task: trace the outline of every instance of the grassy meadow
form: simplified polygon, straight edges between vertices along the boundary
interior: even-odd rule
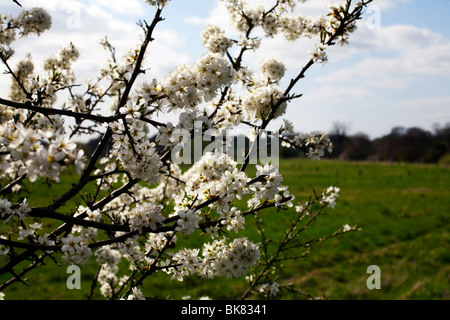
[[[338,186],[342,192],[335,209],[328,209],[310,228],[307,235],[319,237],[330,234],[345,224],[360,226],[362,230],[356,233],[350,233],[313,246],[307,258],[285,263],[279,282],[292,283],[300,290],[314,296],[332,299],[450,299],[450,171],[448,167],[435,165],[362,163],[331,161],[327,160],[313,161],[294,159],[283,159],[280,164],[280,170],[291,193],[296,196],[295,204],[300,201],[307,200],[313,189],[320,193],[329,186]],[[48,257],[43,267],[31,271],[26,277],[29,286],[18,282],[4,291],[6,299],[85,299],[91,288],[91,281],[97,270],[95,262],[82,267],[82,290],[70,290],[66,289],[66,266],[58,266]],[[194,277],[181,282],[171,281],[164,273],[146,281],[143,291],[147,297],[176,300],[188,294],[194,299],[205,296],[215,299],[238,298],[245,289],[246,280],[242,279],[233,280],[217,279],[209,281]],[[67,175],[62,178],[61,184],[48,190],[44,183],[28,187],[30,204],[35,206],[46,205],[70,186],[73,176]],[[269,236],[275,240],[283,233],[293,212],[270,210],[265,213],[265,226]],[[378,265],[381,270],[381,290],[369,290],[365,283],[369,276],[366,272],[369,265]],[[256,235],[256,229],[250,227],[253,220],[249,217],[247,235],[251,238]],[[197,239],[192,240],[193,244],[203,241],[202,236],[196,234]],[[11,275],[1,275],[0,282],[4,282]],[[293,299],[297,297],[288,293],[284,298]],[[96,288],[94,298],[102,299]]]

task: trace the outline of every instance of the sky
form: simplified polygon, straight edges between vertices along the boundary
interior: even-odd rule
[[[314,65],[293,91],[304,96],[289,105],[287,113],[283,117],[293,122],[297,132],[309,132],[315,130],[329,132],[337,122],[344,125],[349,134],[365,133],[373,139],[389,133],[393,127],[418,127],[432,131],[435,125],[446,125],[450,120],[450,0],[375,0],[358,25],[358,30],[350,36],[350,45],[343,47],[337,46],[328,50],[329,62],[324,65]],[[95,76],[98,70],[107,62],[108,55],[99,44],[100,39],[106,36],[117,49],[118,56],[139,45],[143,35],[136,22],[140,20],[151,22],[155,9],[147,5],[144,0],[19,0],[24,8],[45,7],[53,17],[53,27],[40,37],[33,36],[17,41],[13,46],[16,51],[13,64],[30,52],[37,69],[45,58],[56,53],[60,47],[72,42],[80,51],[81,56],[74,66],[78,83]],[[209,23],[223,28],[233,39],[238,37],[223,7],[218,0],[172,0],[163,12],[164,21],[157,26],[146,60],[147,73],[140,81],[162,76],[179,64],[190,64],[199,56],[206,52],[201,43],[200,33]],[[247,54],[243,62],[257,71],[260,61],[270,57],[283,61],[288,69],[281,84],[285,88],[292,77],[296,76],[309,59],[308,51],[312,49],[317,40],[301,39],[294,43],[286,41],[281,37],[263,39],[261,49]],[[328,0],[310,0],[298,7],[301,14],[314,16],[327,13]],[[13,1],[3,0],[0,5],[0,13],[16,15],[21,9]],[[2,74],[0,78],[0,97],[7,97],[11,78]],[[274,0],[250,1],[248,2],[271,4]],[[281,123],[279,118],[271,128],[278,128]],[[173,120],[170,115],[160,120]]]

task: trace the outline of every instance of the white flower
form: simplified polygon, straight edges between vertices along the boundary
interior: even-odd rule
[[[178,268],[174,268],[166,271],[172,274],[172,279],[175,279],[179,281],[183,281],[184,277],[188,276],[193,273],[199,270],[199,267],[203,265],[203,261],[201,257],[199,257],[199,249],[185,249],[187,248],[181,250],[174,254],[173,253],[172,262],[179,266],[176,267]]]
[[[227,246],[219,246],[220,252],[212,262],[212,266],[217,276],[224,276],[228,278],[235,277],[239,277],[248,272],[248,271],[259,259],[260,253],[257,245],[251,242],[246,238],[235,239],[235,240]]]
[[[283,127],[284,129],[287,133],[292,133],[290,134],[294,133],[294,127],[292,122],[286,119],[283,119],[284,125]]]
[[[279,86],[275,84],[271,84],[266,86],[266,85],[257,87],[243,97],[242,101],[242,105],[245,112],[250,121],[254,121],[260,119],[265,120],[270,114],[275,119],[285,113],[287,105],[285,101],[281,102],[280,101],[283,97],[283,92]]]
[[[306,134],[299,134],[292,138],[286,136],[283,138],[289,141],[283,145],[291,148],[297,147],[305,150],[306,156],[311,159],[316,160],[320,160],[325,154],[325,150],[330,154],[333,150],[333,144],[329,136],[321,132],[316,131]]]
[[[1,244],[0,247],[0,261],[10,252],[10,248],[8,247],[3,247]],[[8,238],[4,237],[6,236],[0,235],[0,239],[2,239],[6,240]]]
[[[343,232],[349,232],[353,229],[347,224],[343,226]]]
[[[169,3],[170,0],[146,0],[147,3],[152,6],[156,6],[160,8],[164,7],[165,6]]]
[[[92,254],[91,250],[85,243],[81,242],[81,237],[76,237],[70,234],[65,238],[60,239],[65,244],[62,246],[62,250],[64,253],[63,259],[72,264],[86,264]]]
[[[177,213],[179,217],[177,221],[177,225],[176,230],[186,234],[189,234],[193,232],[197,229],[199,228],[199,227],[198,223],[201,218],[197,213],[192,210],[188,210],[186,211],[181,211]]]
[[[272,58],[270,58],[261,63],[260,68],[262,75],[274,82],[279,82],[283,77],[285,73],[286,69],[285,65],[283,63],[276,60]]]
[[[261,287],[259,291],[262,293],[263,293],[272,297],[277,297],[280,291],[280,287],[279,283],[275,281],[275,282],[264,284]]]
[[[43,237],[39,236],[38,238],[38,242],[42,245],[46,245],[51,246],[55,245],[55,243],[54,241],[49,239],[49,235],[47,233],[43,235],[45,236]],[[46,251],[48,253],[52,251]]]
[[[0,216],[1,218],[8,217],[13,213],[13,210],[11,208],[11,204],[8,200],[2,199],[0,199]]]
[[[141,290],[135,287],[133,287],[132,290],[133,293],[128,296],[127,300],[146,300]]]
[[[62,251],[71,255],[75,254],[78,243],[81,241],[81,237],[76,237],[71,234],[69,234],[66,238],[62,238],[61,240],[64,244],[62,247]]]
[[[328,60],[327,53],[326,55],[326,50],[327,46],[323,44],[318,44],[317,46],[316,44],[316,49],[314,50],[309,51],[310,57],[315,63],[326,63]]]
[[[143,205],[139,205],[135,208],[129,212],[128,216],[131,230],[139,230],[139,232],[142,232],[142,228],[148,227],[152,230],[155,231],[160,223],[166,220],[162,214],[162,206],[149,203],[144,203]]]
[[[322,195],[321,199],[321,203],[331,208],[334,208],[336,204],[336,201],[339,196],[340,189],[336,187],[329,187]]]
[[[120,108],[119,111],[122,114],[126,115],[126,118],[139,118],[141,115],[140,111],[139,113],[140,107],[140,106],[136,104],[136,102],[131,99],[127,102],[127,105],[123,107]]]
[[[75,162],[74,162],[77,174],[80,176],[81,176],[82,171],[85,167],[85,162],[84,164],[85,159],[84,152],[81,148],[76,154],[75,158]]]
[[[206,233],[213,239],[214,239],[219,236],[218,230],[219,232],[219,226],[215,225],[217,226],[211,226],[213,227],[206,228]]]
[[[215,26],[209,25],[202,31],[201,36],[203,45],[209,50],[214,53],[226,53],[228,49],[233,45],[233,42],[225,35],[224,31],[219,28]]]
[[[18,240],[22,240],[28,237],[33,238],[35,238],[35,232],[34,230],[26,229],[21,228],[23,227],[18,227],[20,228],[19,233],[19,235]]]
[[[230,222],[227,227],[228,232],[229,231],[233,230],[234,232],[238,233],[240,229],[244,229],[245,219],[240,213],[236,213],[232,220]]]
[[[15,22],[21,29],[21,35],[25,36],[31,33],[35,33],[39,35],[46,30],[50,29],[52,23],[51,21],[51,17],[45,9],[41,8],[34,8],[30,10],[25,10],[20,13],[17,18]]]
[[[112,266],[117,265],[121,259],[121,255],[119,251],[113,249],[112,250],[110,246],[105,246],[98,249],[95,254],[97,257],[96,261],[100,264],[108,264]]]
[[[24,199],[20,205],[15,210],[15,214],[20,218],[18,219],[23,220],[31,210],[27,203],[27,199]]]
[[[61,169],[61,165],[60,163],[66,156],[65,152],[60,152],[55,144],[51,144],[47,149],[41,146],[37,151],[38,161],[40,165],[39,169],[45,176],[53,178],[57,182],[59,182],[59,173]]]
[[[163,249],[166,245],[169,237],[173,236],[172,235],[171,233],[150,233],[148,236],[147,241],[145,245],[146,252],[157,251],[159,251]],[[171,241],[173,245],[176,241],[176,237],[173,237]]]

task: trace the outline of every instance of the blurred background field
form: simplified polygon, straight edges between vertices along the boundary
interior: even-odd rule
[[[307,258],[286,263],[278,281],[285,284],[292,283],[299,289],[315,297],[324,297],[328,299],[450,299],[450,231],[449,227],[450,207],[450,174],[448,166],[432,164],[390,164],[370,162],[346,162],[334,160],[313,161],[296,159],[281,159],[280,170],[291,193],[296,196],[294,204],[308,199],[313,189],[320,193],[329,186],[341,187],[341,194],[335,209],[328,209],[311,227],[305,237],[318,237],[330,234],[345,224],[362,228],[360,232],[347,234],[312,247],[310,254]],[[19,282],[3,291],[6,299],[85,299],[91,289],[91,281],[98,269],[95,261],[81,268],[82,290],[68,290],[66,286],[66,265],[58,266],[48,257],[43,267],[34,270],[27,274],[26,281],[29,286]],[[245,290],[246,279],[230,280],[226,279],[204,280],[193,276],[183,282],[171,281],[167,275],[161,273],[145,282],[144,293],[148,298],[165,299],[180,299],[188,294],[194,300],[206,295],[213,299],[239,298]],[[49,193],[43,182],[28,187],[29,203],[35,206],[44,205],[67,189],[76,177],[67,173],[59,186],[53,186]],[[285,211],[270,210],[264,213],[266,227],[269,237],[275,240],[280,237],[294,211]],[[366,286],[366,280],[370,276],[366,271],[369,265],[378,265],[381,269],[381,290],[369,290]],[[256,239],[256,228],[250,228],[253,219],[249,218],[247,222],[248,228],[246,235]],[[203,235],[196,234],[197,238],[190,241],[192,245],[203,241]],[[285,299],[297,299],[294,295],[286,292]],[[10,278],[8,274],[0,276],[1,283]],[[101,299],[97,286],[93,298]]]

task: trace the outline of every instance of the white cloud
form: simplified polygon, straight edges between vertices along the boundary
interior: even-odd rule
[[[434,113],[438,115],[446,111],[446,117],[450,120],[449,116],[448,111],[450,107],[450,95],[443,95],[445,96],[431,97],[426,97],[419,99],[409,99],[400,101],[395,104],[404,111],[416,113],[422,113],[423,111],[427,111],[431,114]]]
[[[84,0],[84,3],[88,4],[91,6],[99,6],[103,10],[115,13],[116,14],[124,15],[141,16],[142,14],[148,6],[143,1],[139,0],[125,0],[127,1],[119,0],[104,0],[88,1]]]
[[[387,10],[391,10],[400,5],[404,4],[411,3],[411,0],[394,0],[396,1],[388,0],[376,0],[370,5],[374,5],[378,6],[383,9]]]
[[[341,86],[329,86],[325,85],[318,88],[303,98],[304,102],[305,101],[311,102],[316,101],[319,103],[329,102],[331,101],[335,104],[340,104],[358,102],[363,101],[372,97],[373,93],[368,90],[369,89],[358,87],[352,88]]]
[[[418,77],[425,75],[446,77],[450,75],[450,56],[446,53],[450,52],[450,41],[440,35],[429,30],[407,25],[394,25],[374,31],[362,28],[354,34],[354,39],[346,50],[334,50],[330,52],[330,59],[345,59],[353,61],[351,67],[343,67],[324,76],[317,77],[313,80],[318,83],[334,83],[338,78],[340,82],[349,82],[376,86],[382,88],[405,88],[411,83],[418,81]]]

